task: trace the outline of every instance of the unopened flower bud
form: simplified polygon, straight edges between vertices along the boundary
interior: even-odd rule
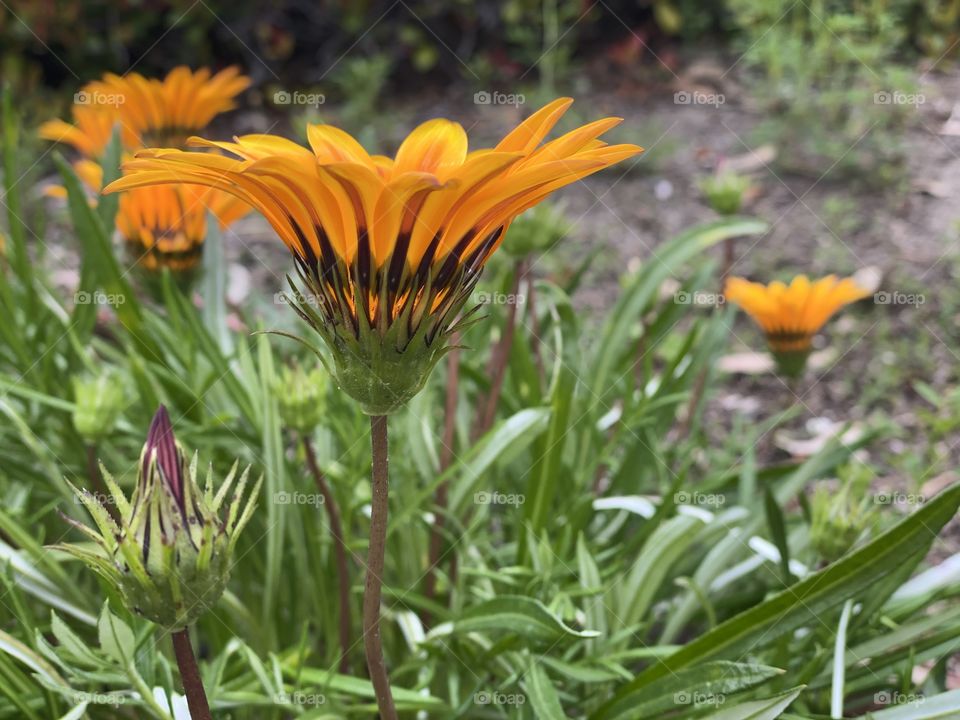
[[[106,373],[96,376],[74,378],[74,389],[75,405],[73,413],[73,425],[84,440],[90,443],[96,442],[111,433],[124,406],[124,395],[122,385],[115,376]]]
[[[825,562],[832,562],[839,559],[849,551],[868,527],[874,515],[869,493],[869,474],[855,472],[849,477],[842,480],[839,489],[822,484],[815,491],[811,505],[811,524],[810,537],[813,548]]]
[[[196,482],[196,459],[188,466],[182,447],[176,442],[166,409],[162,405],[154,417],[141,455],[137,485],[129,501],[106,470],[103,475],[120,519],[116,523],[99,499],[86,491],[76,491],[95,521],[99,531],[73,523],[99,546],[101,553],[70,544],[61,548],[80,558],[120,591],[129,609],[171,631],[185,628],[219,600],[228,581],[234,548],[240,533],[252,515],[260,482],[244,501],[248,470],[241,475],[235,490],[236,464],[215,494],[210,470],[203,491]]]
[[[287,427],[301,433],[309,433],[319,425],[324,416],[326,405],[325,399],[329,377],[320,367],[307,371],[298,365],[291,368],[287,366],[283,368],[275,386],[281,420]]]
[[[701,188],[712,209],[719,214],[724,216],[733,215],[739,212],[742,206],[745,195],[750,186],[749,180],[745,177],[729,171],[723,171],[715,175],[705,178],[701,183]]]

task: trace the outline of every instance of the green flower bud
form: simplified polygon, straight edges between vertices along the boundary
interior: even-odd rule
[[[124,406],[124,394],[122,385],[117,378],[107,372],[94,377],[76,377],[73,382],[74,388],[75,406],[72,419],[75,428],[82,438],[89,443],[95,442],[111,433]]]
[[[526,212],[514,220],[504,240],[503,246],[506,252],[515,257],[522,258],[536,252],[544,252],[552,248],[569,233],[571,226],[560,205],[543,203]]]
[[[275,392],[278,399],[279,411],[282,422],[288,427],[301,433],[309,433],[319,425],[325,413],[326,405],[325,399],[329,375],[319,367],[307,372],[298,365],[292,368],[284,367],[275,385]]]
[[[811,526],[810,535],[813,548],[824,561],[832,562],[840,558],[850,550],[868,527],[872,520],[874,512],[869,493],[869,473],[855,472],[846,479],[842,481],[839,489],[822,483],[815,490],[811,505]]]
[[[739,212],[743,203],[745,193],[750,188],[749,179],[732,172],[722,172],[716,175],[705,178],[701,183],[701,189],[713,210],[722,216],[733,215]]]
[[[249,468],[241,475],[237,487],[230,493],[236,473],[236,464],[214,495],[211,468],[203,492],[198,485],[196,456],[188,468],[182,447],[176,442],[166,409],[162,405],[154,417],[141,456],[137,485],[129,502],[112,477],[104,469],[103,474],[119,516],[119,525],[91,492],[75,490],[95,521],[99,531],[71,522],[99,546],[100,553],[69,544],[60,548],[81,559],[119,590],[131,610],[171,631],[183,629],[219,600],[228,581],[233,553],[239,535],[253,513],[260,482],[243,502]]]

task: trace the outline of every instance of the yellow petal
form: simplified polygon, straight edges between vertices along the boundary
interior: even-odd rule
[[[462,165],[467,155],[468,141],[463,127],[458,123],[443,119],[434,119],[421,124],[404,140],[397,152],[393,170],[393,178],[405,172],[422,172],[435,174],[443,181],[451,171]]]

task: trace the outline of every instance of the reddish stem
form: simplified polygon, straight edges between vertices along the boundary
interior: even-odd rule
[[[371,524],[363,609],[364,643],[368,669],[382,720],[398,720],[385,663],[380,630],[380,611],[385,550],[388,519],[388,435],[387,416],[371,416],[372,471]]]
[[[189,636],[189,632],[187,628],[172,633],[173,645],[191,717],[195,720],[213,720]]]

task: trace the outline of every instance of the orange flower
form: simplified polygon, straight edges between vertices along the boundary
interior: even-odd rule
[[[423,123],[402,142],[394,158],[371,155],[346,132],[326,125],[308,126],[309,149],[277,136],[254,135],[219,143],[191,137],[191,144],[226,151],[238,159],[205,153],[163,149],[145,151],[125,165],[126,175],[104,190],[110,192],[160,184],[197,183],[231,192],[263,213],[294,256],[301,278],[319,303],[301,303],[300,313],[324,336],[339,365],[357,357],[383,381],[405,352],[420,357],[426,370],[447,350],[446,340],[491,254],[498,248],[513,218],[560,188],[643,151],[635,145],[609,145],[597,138],[620,122],[618,118],[600,119],[544,144],[543,140],[573,101],[559,98],[531,116],[491,149],[469,151],[466,131],[457,123],[440,118]],[[399,403],[411,397],[410,387],[396,393]],[[427,374],[416,374],[418,391]]]
[[[833,274],[812,282],[804,275],[798,275],[787,285],[777,281],[765,286],[736,277],[728,278],[725,289],[726,299],[742,308],[764,331],[769,347],[788,374],[799,374],[811,349],[812,338],[840,308],[870,295],[869,291],[857,285],[853,278],[839,279]]]
[[[101,80],[88,83],[75,97],[73,108],[74,125],[57,120],[44,123],[38,132],[42,138],[71,144],[86,157],[75,163],[74,168],[85,185],[97,194],[101,191],[103,174],[100,162],[115,126],[119,126],[125,154],[144,148],[147,144],[184,145],[188,136],[204,127],[217,113],[233,108],[233,98],[249,85],[249,79],[239,74],[237,68],[229,68],[214,75],[206,68],[194,72],[185,67],[177,67],[162,80],[148,79],[136,73],[122,77],[108,74]],[[116,224],[127,243],[132,258],[140,267],[153,271],[166,267],[176,272],[194,269],[202,254],[207,212],[214,213],[222,230],[250,211],[249,206],[230,194],[209,187],[184,185],[138,191],[120,199]],[[49,189],[49,195],[65,196],[62,186]]]
[[[76,95],[72,110],[74,125],[55,119],[40,126],[39,133],[43,139],[71,144],[86,157],[99,159],[109,142],[114,126],[119,124],[124,148],[131,151],[151,146],[183,146],[187,137],[205,127],[218,114],[234,108],[234,98],[249,86],[250,81],[233,66],[211,76],[211,70],[204,68],[195,72],[181,65],[171,71],[163,80],[149,79],[137,73],[120,76],[109,74],[84,86]]]
[[[125,240],[131,262],[149,271],[157,271],[165,267],[176,273],[180,273],[195,269],[201,260],[207,225],[207,211],[212,212],[217,217],[221,230],[249,211],[249,207],[227,194],[195,185],[184,185],[178,187],[166,186],[142,188],[123,195],[120,199],[117,217],[117,227]]]

